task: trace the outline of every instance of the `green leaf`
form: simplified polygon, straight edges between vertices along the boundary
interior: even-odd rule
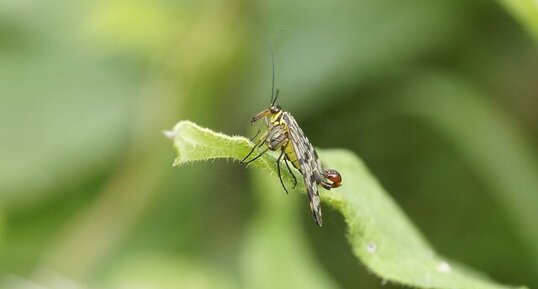
[[[308,237],[300,218],[296,218],[301,207],[306,214],[308,210],[304,196],[295,195],[285,196],[274,192],[282,192],[281,184],[272,177],[267,176],[262,170],[256,170],[253,174],[252,188],[257,207],[245,231],[240,254],[240,270],[245,288],[270,289],[274,288],[285,289],[306,288],[313,289],[333,289],[340,288],[324,269],[322,265],[317,262],[315,253],[309,245]]]
[[[501,3],[512,13],[514,17],[522,23],[529,32],[531,34],[534,36],[535,40],[538,40],[538,3],[533,0],[500,0]]]
[[[343,215],[348,227],[348,239],[354,253],[370,270],[384,280],[415,287],[424,288],[517,288],[496,284],[480,274],[438,255],[366,168],[360,159],[352,153],[344,150],[319,150],[320,156],[328,167],[337,168],[343,177],[343,187],[334,190],[321,192],[322,201],[333,207]],[[224,135],[199,126],[189,121],[182,121],[177,124],[173,130],[165,133],[168,137],[173,138],[178,155],[173,165],[180,165],[188,162],[224,158],[240,161],[251,149],[253,145],[245,137]],[[276,157],[272,154],[265,154],[251,166],[260,168],[271,174],[276,175]],[[284,179],[291,186],[291,178]],[[299,187],[300,192],[305,190]]]
[[[399,96],[395,106],[402,112],[422,120],[447,139],[482,181],[509,219],[514,230],[523,241],[532,263],[530,271],[538,275],[538,230],[536,230],[536,204],[538,204],[538,195],[535,190],[538,186],[538,167],[534,154],[532,140],[518,126],[503,108],[478,88],[464,81],[441,72],[427,71],[405,80],[404,85],[398,87],[394,94]]]

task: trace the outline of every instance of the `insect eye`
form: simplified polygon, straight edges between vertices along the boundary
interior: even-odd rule
[[[277,104],[273,105],[270,107],[271,113],[275,114],[281,111],[281,107]]]

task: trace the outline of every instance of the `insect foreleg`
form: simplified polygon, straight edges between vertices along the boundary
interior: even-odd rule
[[[276,150],[286,143],[288,140],[285,138],[281,138],[281,139],[277,141],[277,139],[273,137],[276,136],[273,134],[281,128],[277,126],[273,126],[270,131],[264,135],[265,141],[268,145],[267,148],[254,158],[248,161],[249,162],[244,162],[242,163],[247,164],[254,161],[260,157],[264,154],[269,150]]]
[[[252,141],[258,136],[261,131],[261,127],[260,129],[259,127],[255,135],[251,138],[248,140]]]
[[[253,147],[251,150],[244,158],[240,163],[243,164],[250,163],[252,160],[248,162],[245,162],[245,161],[256,149],[260,147],[265,143],[268,133],[269,132],[265,132],[262,136],[257,144],[253,146]]]
[[[262,152],[252,159],[246,162],[242,161],[242,164],[248,164],[256,160],[267,152],[270,148],[268,146],[267,148],[262,151]]]
[[[248,140],[252,141],[258,136],[262,129],[262,127],[264,124],[268,127],[270,127],[269,123],[268,122],[267,118],[263,118],[263,123],[261,122],[259,123],[256,134],[251,138]]]

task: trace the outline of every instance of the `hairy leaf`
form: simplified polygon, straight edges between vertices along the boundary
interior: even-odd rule
[[[320,150],[320,156],[327,167],[338,169],[343,178],[343,187],[330,191],[321,191],[322,202],[333,207],[343,215],[348,227],[348,239],[354,253],[370,270],[385,280],[418,288],[468,288],[472,289],[489,288],[517,288],[497,284],[478,273],[439,256],[370,173],[359,158],[352,153],[344,150]],[[189,121],[182,121],[177,124],[173,130],[165,133],[168,137],[173,138],[178,155],[173,165],[178,165],[188,162],[224,158],[240,161],[252,148],[253,144],[244,137],[224,135],[199,126]],[[276,174],[276,157],[272,154],[266,154],[252,165],[261,168],[271,174]],[[286,176],[285,181],[291,186],[291,179]]]

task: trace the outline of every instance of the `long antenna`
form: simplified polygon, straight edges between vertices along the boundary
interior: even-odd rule
[[[275,63],[273,47],[274,38],[280,33],[286,31],[286,29],[281,29],[273,34],[271,38],[271,44],[270,49],[271,47],[272,68],[272,82],[271,95],[271,99],[270,104],[272,105],[275,103],[278,96],[278,91],[276,97],[275,96]]]

